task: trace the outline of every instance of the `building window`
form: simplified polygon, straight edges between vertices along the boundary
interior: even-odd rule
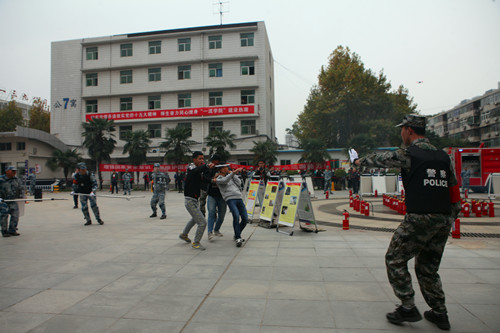
[[[291,160],[280,160],[280,165],[289,165],[291,164]]]
[[[132,56],[133,52],[132,45],[132,43],[127,43],[129,44],[121,44],[120,47],[120,53],[121,57],[127,57]]]
[[[26,145],[25,142],[17,142],[16,145],[16,150],[21,151],[25,150],[26,149]]]
[[[148,73],[149,81],[161,81],[161,68],[150,68],[149,70],[148,68]]]
[[[132,126],[130,125],[122,125],[124,126],[119,126],[119,139],[121,140],[125,140],[126,138],[132,130]]]
[[[222,105],[222,99],[223,93],[221,92],[209,92],[209,106],[218,106]]]
[[[155,95],[157,96],[148,96],[148,109],[159,109],[161,106],[161,96],[159,95]]]
[[[223,121],[210,121],[209,124],[209,135],[216,131],[223,131]]]
[[[256,134],[256,121],[254,120],[242,120],[241,123],[241,134],[244,135]]]
[[[216,36],[210,36],[208,37],[209,45],[209,49],[220,49],[222,46],[222,36],[220,35]]]
[[[86,113],[97,113],[98,111],[98,104],[97,100],[87,100],[86,103]]]
[[[189,131],[189,135],[191,138],[192,134],[192,123],[188,122],[184,123],[178,123],[177,128],[187,128]]]
[[[91,74],[86,74],[86,86],[97,86],[98,84],[98,74],[96,73],[89,73]]]
[[[0,151],[10,151],[12,148],[12,146],[10,142],[2,142],[4,143],[0,143]]]
[[[241,75],[253,75],[255,74],[255,70],[254,61],[242,61],[241,63],[240,61]]]
[[[240,33],[241,48],[242,47],[253,46],[254,44],[254,33]]]
[[[120,98],[120,111],[127,111],[132,110],[132,97],[128,97],[124,98]]]
[[[148,127],[149,137],[152,138],[161,138],[161,124],[149,124]]]
[[[191,38],[181,38],[179,39],[178,40],[178,50],[179,52],[190,51],[191,49]]]
[[[98,47],[87,47],[86,50],[86,59],[89,60],[98,60]]]
[[[254,104],[255,102],[255,90],[242,90],[241,93],[241,104]]]
[[[214,64],[209,64],[209,77],[221,77],[223,76],[222,67],[222,63],[216,63]]]
[[[120,83],[123,84],[127,84],[132,83],[132,70],[123,70],[125,71],[120,71]]]
[[[185,66],[178,66],[178,79],[181,80],[186,79],[190,79],[190,76],[191,66],[189,65]]]
[[[149,54],[160,54],[161,52],[161,41],[150,41],[149,44]]]
[[[187,93],[183,94],[178,94],[178,107],[190,107],[191,105],[191,93]]]

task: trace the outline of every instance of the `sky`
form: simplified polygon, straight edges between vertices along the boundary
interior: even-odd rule
[[[482,95],[487,90],[500,88],[500,0],[251,0],[223,0],[223,24],[264,21],[275,61],[275,92],[276,134],[280,143],[285,143],[285,129],[290,127],[304,107],[311,89],[316,83],[321,66],[326,66],[330,55],[338,45],[348,47],[359,56],[365,67],[376,73],[382,71],[395,89],[401,85],[408,89],[420,113],[427,115],[435,114],[458,105],[462,100]],[[9,92],[14,90],[29,97],[41,97],[50,101],[50,64],[51,42],[55,41],[159,30],[193,27],[220,24],[217,0],[0,0],[0,88]]]

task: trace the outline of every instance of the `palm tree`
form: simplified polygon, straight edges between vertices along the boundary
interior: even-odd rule
[[[68,175],[70,170],[73,170],[76,166],[78,162],[82,161],[81,154],[77,152],[77,149],[68,149],[65,151],[57,150],[53,151],[52,156],[47,160],[46,164],[53,172],[59,168],[63,168],[64,175],[66,184],[67,184],[68,180],[67,181]]]
[[[330,160],[330,157],[326,150],[325,143],[319,139],[303,139],[300,143],[299,147],[304,150],[302,156],[299,160],[299,163],[321,163],[326,160]]]
[[[236,148],[236,145],[232,142],[236,139],[236,135],[231,133],[229,130],[216,130],[211,133],[205,138],[207,146],[210,147],[210,155],[217,153],[221,157],[221,161],[226,161],[230,158],[230,153],[224,149],[228,146],[231,148]]]
[[[260,142],[253,141],[254,147],[250,151],[255,154],[254,160],[254,164],[257,164],[258,161],[261,160],[265,161],[266,165],[273,165],[277,160],[277,144],[271,140],[267,139],[266,141]]]
[[[138,166],[146,162],[147,160],[147,154],[151,141],[149,138],[149,132],[145,130],[138,130],[136,131],[132,131],[126,134],[125,139],[126,143],[123,149],[123,154],[128,153],[131,164]],[[137,180],[139,176],[139,172],[137,170]]]
[[[160,147],[168,149],[164,156],[164,157],[168,162],[172,162],[176,164],[182,164],[188,162],[189,158],[186,154],[191,152],[190,146],[196,143],[195,141],[187,139],[191,136],[191,129],[183,127],[178,127],[170,129],[170,128],[166,130],[166,140],[160,144]]]
[[[116,142],[113,138],[114,137],[115,125],[113,120],[103,119],[93,119],[87,123],[81,123],[84,130],[82,136],[84,137],[83,146],[88,149],[88,153],[92,160],[96,162],[96,169],[97,169],[100,182],[102,183],[102,175],[99,166],[103,160],[110,160],[110,155],[114,150]]]

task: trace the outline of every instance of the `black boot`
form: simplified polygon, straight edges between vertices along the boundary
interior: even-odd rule
[[[416,306],[410,309],[406,309],[401,304],[394,312],[388,313],[386,314],[386,318],[387,318],[389,322],[399,325],[406,321],[409,322],[414,322],[419,321],[423,318],[416,307]]]
[[[91,220],[89,220],[83,225],[91,225],[92,224]]]
[[[99,218],[98,220],[97,220],[100,225],[103,225],[104,224],[103,220]]]
[[[439,328],[442,330],[450,330],[451,326],[446,312],[442,313],[438,313],[432,310],[430,310],[424,312],[424,317],[429,321],[433,323]]]
[[[150,215],[150,219],[151,218],[157,217],[157,213],[155,212],[154,211],[152,215]]]
[[[168,215],[164,214],[160,217],[161,220],[162,218],[162,220],[167,218],[167,216]]]

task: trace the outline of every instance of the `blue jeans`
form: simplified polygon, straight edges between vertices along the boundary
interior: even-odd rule
[[[208,233],[214,232],[214,223],[217,216],[217,220],[215,224],[215,231],[219,231],[224,219],[226,212],[227,207],[226,203],[222,197],[217,197],[208,195],[207,205],[208,213]]]
[[[241,238],[241,233],[245,227],[247,223],[248,219],[248,215],[244,204],[242,199],[231,199],[226,202],[233,216],[233,220],[234,238],[236,239]],[[239,221],[241,216],[241,223]]]

